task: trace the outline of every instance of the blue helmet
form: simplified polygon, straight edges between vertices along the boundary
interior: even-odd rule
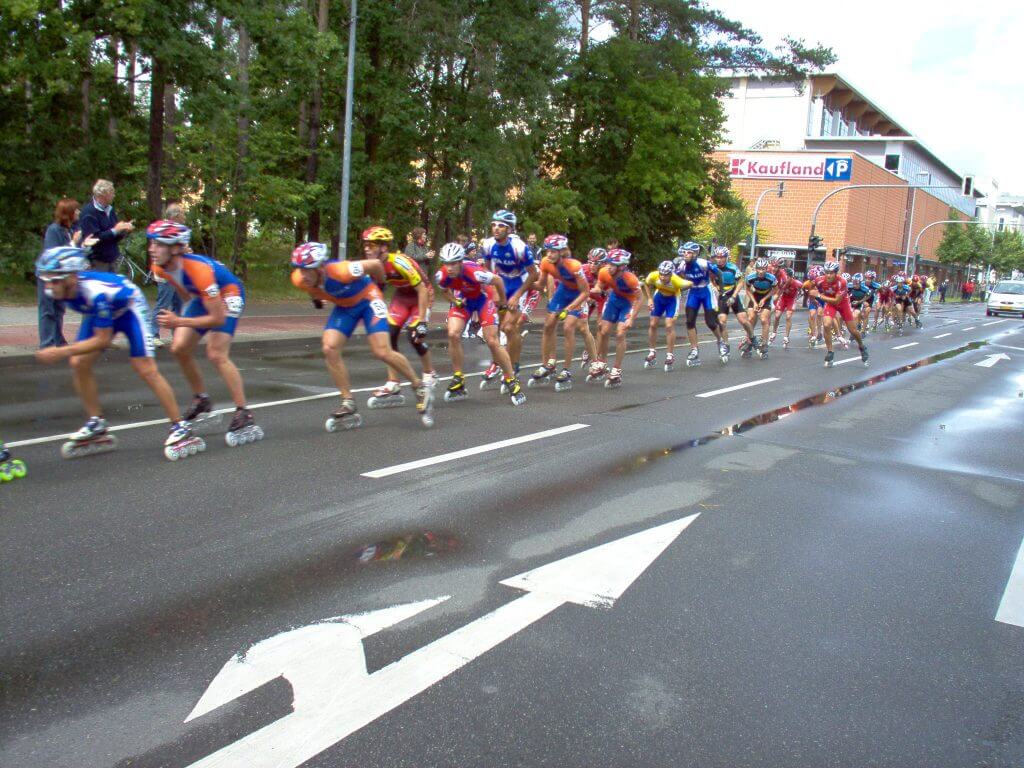
[[[84,249],[72,246],[58,246],[46,250],[38,258],[35,265],[36,276],[51,275],[65,275],[82,271],[89,269],[90,263]]]
[[[838,262],[828,262],[824,264],[824,272],[827,273],[838,274],[839,272],[840,266]]]
[[[504,225],[512,229],[514,229],[517,223],[516,215],[511,211],[505,209],[501,209],[494,212],[491,219],[492,223],[496,223]]]
[[[700,245],[693,241],[688,241],[679,247],[677,252],[679,256],[685,256],[686,253],[699,253],[701,249]]]
[[[673,273],[675,269],[675,266],[673,262],[669,260],[665,260],[659,264],[658,269],[659,274],[664,275],[668,275]]]
[[[852,277],[853,282],[863,282],[864,278],[863,274],[858,272],[859,273],[855,273]]]

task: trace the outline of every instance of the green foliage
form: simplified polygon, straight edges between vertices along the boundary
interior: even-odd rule
[[[1017,230],[999,232],[995,234],[991,263],[1001,274],[1010,274],[1015,270],[1024,271],[1024,234]]]
[[[990,262],[992,250],[992,240],[991,235],[985,228],[973,224],[965,226],[951,224],[944,226],[943,236],[936,252],[939,262],[951,264],[982,264]],[[949,218],[955,218],[951,210]]]
[[[616,237],[637,253],[641,264],[664,256],[673,238],[689,236],[706,207],[729,208],[724,170],[709,160],[722,126],[720,72],[733,67],[790,79],[831,62],[831,52],[790,40],[782,50],[768,51],[754,32],[688,0],[646,0],[631,26],[630,2],[593,3],[592,27],[609,20],[618,33],[578,54],[575,4],[552,0],[361,0],[358,24],[349,239],[369,222],[385,222],[401,236],[416,224],[427,226],[435,243],[483,225],[493,209],[510,204],[518,210],[526,228],[569,233],[580,250]],[[0,0],[0,196],[11,204],[1,207],[0,273],[14,278],[30,266],[59,197],[89,198],[91,183],[100,176],[115,181],[119,216],[145,225],[147,173],[160,156],[151,146],[151,136],[163,135],[161,198],[183,201],[201,249],[224,260],[241,257],[255,281],[280,278],[278,258],[313,227],[325,241],[337,235],[349,4],[338,0],[135,0]],[[156,62],[166,69],[170,107],[162,125],[151,113],[150,87]],[[250,41],[248,67],[241,62],[239,39],[244,28]],[[317,31],[320,7],[326,11],[326,30]],[[723,218],[723,240],[732,241],[734,232]]]
[[[713,243],[729,247],[735,257],[740,251],[739,245],[750,243],[752,216],[743,203],[737,199],[734,207],[710,210],[696,222],[693,233],[695,239],[705,244]],[[758,243],[770,242],[770,234],[765,228],[758,226]]]

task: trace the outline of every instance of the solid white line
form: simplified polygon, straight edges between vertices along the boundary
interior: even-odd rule
[[[1000,344],[990,343],[990,346],[999,348],[1008,349],[1024,352],[1024,347],[1020,347],[1008,345]]]
[[[967,332],[968,331],[976,329],[976,326],[972,326],[970,327],[966,327],[961,330]]]
[[[849,363],[856,361],[861,361],[861,357],[857,356],[834,362],[833,365],[836,366]]]
[[[999,320],[988,322],[982,324],[983,327],[1001,323],[1006,322],[1009,320],[1005,318]]]
[[[1024,626],[1024,540],[1019,550],[998,610],[995,619],[1003,623],[1013,624],[1019,626]]]
[[[459,459],[473,455],[497,450],[511,446],[542,439],[590,427],[586,424],[573,424],[570,425],[465,449],[388,467],[363,473],[362,476],[376,479],[424,467]]]
[[[912,342],[910,343],[909,343],[893,347],[892,349],[894,350],[898,350],[914,346],[918,344],[918,342]]]
[[[698,394],[694,396],[701,398],[706,398],[715,396],[771,382],[778,381],[778,377],[772,377],[753,381],[725,388]]]
[[[942,334],[932,337],[935,339],[940,339],[952,335],[950,331],[946,333]]]

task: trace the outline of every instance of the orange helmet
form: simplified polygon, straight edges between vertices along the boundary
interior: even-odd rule
[[[364,241],[390,243],[394,238],[392,232],[384,226],[372,226],[363,231],[361,238]]]

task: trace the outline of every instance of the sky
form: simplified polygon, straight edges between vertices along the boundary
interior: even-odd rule
[[[996,179],[1001,194],[1024,195],[1024,1],[994,0],[978,4],[908,0],[857,0],[843,4],[794,0],[705,0],[705,5],[759,33],[770,48],[787,36],[831,47],[838,58],[831,68],[908,130],[958,173],[976,175],[979,191],[992,192],[991,180]]]

